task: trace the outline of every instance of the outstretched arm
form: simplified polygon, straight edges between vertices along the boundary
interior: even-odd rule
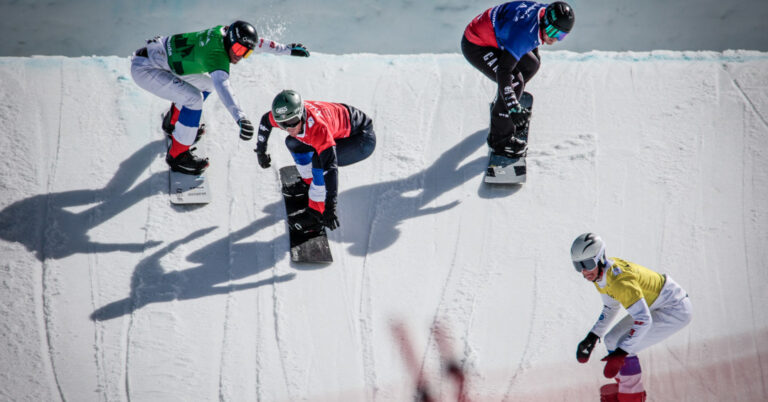
[[[260,38],[255,49],[260,52],[269,53],[280,55],[288,55],[302,57],[309,57],[310,53],[305,46],[299,43],[294,43],[286,45],[264,38]]]
[[[245,114],[239,104],[232,90],[229,78],[229,74],[226,72],[221,70],[217,70],[210,73],[215,89],[220,99],[233,118],[236,122],[245,117]]]

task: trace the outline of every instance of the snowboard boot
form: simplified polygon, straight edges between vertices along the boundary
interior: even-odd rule
[[[515,132],[514,137],[527,143],[529,130],[530,120],[527,120],[526,122],[519,126],[515,128]]]
[[[493,154],[510,158],[522,158],[526,156],[527,152],[527,142],[518,138],[514,136],[510,136],[510,137],[494,146],[492,149]]]
[[[163,130],[169,138],[171,137],[175,128],[175,123],[178,118],[179,109],[175,108],[175,104],[172,104],[170,110],[164,114],[162,124],[162,128]],[[201,122],[197,132],[197,134],[193,144],[197,143],[205,132],[205,123]]]
[[[600,402],[619,402],[618,395],[618,383],[613,383],[604,385],[600,388]]]
[[[171,170],[185,174],[194,175],[201,175],[209,165],[208,158],[200,158],[192,153],[196,148],[192,148],[181,153],[175,158],[171,156],[170,151],[166,155],[166,161]]]
[[[618,393],[617,396],[618,397],[617,402],[646,402],[646,393],[644,390],[643,392],[633,393]]]
[[[513,129],[513,134],[504,139],[493,141],[489,134],[488,142],[492,149],[494,154],[504,156],[510,158],[524,158],[527,154],[527,146],[529,122],[525,122],[524,124]]]

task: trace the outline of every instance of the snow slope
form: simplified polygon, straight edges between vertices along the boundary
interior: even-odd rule
[[[442,370],[433,325],[442,328],[467,377],[467,394],[474,400],[596,400],[601,377],[602,344],[586,366],[575,362],[574,349],[600,313],[599,295],[571,267],[568,252],[574,236],[594,230],[607,240],[608,252],[671,275],[689,292],[696,313],[692,324],[665,342],[640,354],[651,401],[766,400],[768,390],[768,201],[768,54],[757,52],[710,52],[592,53],[543,52],[544,65],[528,89],[537,97],[531,128],[528,183],[521,187],[490,187],[482,184],[491,84],[456,54],[395,56],[313,54],[311,61],[260,54],[233,68],[234,87],[251,120],[257,120],[280,89],[295,88],[308,99],[346,102],[373,116],[379,144],[369,160],[340,169],[340,228],[329,235],[336,262],[323,267],[291,264],[276,169],[291,160],[276,130],[269,145],[274,167],[260,170],[250,144],[240,141],[235,125],[215,96],[208,100],[204,117],[208,128],[201,152],[211,157],[212,203],[200,208],[169,205],[160,118],[168,103],[139,89],[130,79],[128,59],[115,57],[0,58],[0,249],[0,401],[164,401],[411,400],[416,386],[392,327],[405,325],[420,370],[440,399],[455,400],[454,387]]]

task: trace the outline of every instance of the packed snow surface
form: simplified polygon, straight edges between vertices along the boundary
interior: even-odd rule
[[[204,117],[208,129],[198,151],[209,157],[213,202],[200,208],[170,205],[160,117],[169,104],[137,87],[124,57],[58,57],[0,58],[0,354],[0,400],[25,401],[412,401],[420,372],[437,398],[455,401],[455,385],[445,373],[439,346],[450,351],[466,375],[465,395],[472,400],[548,401],[597,400],[602,379],[602,343],[585,366],[575,362],[575,348],[597,318],[602,306],[597,291],[570,266],[569,251],[572,238],[589,230],[603,235],[610,254],[670,275],[688,291],[694,307],[694,322],[664,342],[640,353],[650,401],[760,401],[768,398],[768,53],[730,52],[543,52],[543,67],[527,88],[535,96],[526,185],[511,187],[483,185],[489,103],[495,87],[458,54],[433,55],[313,54],[310,59],[256,55],[232,68],[234,90],[252,121],[258,121],[280,89],[296,89],[307,99],[342,102],[358,107],[373,117],[379,144],[370,159],[340,169],[339,228],[328,235],[335,262],[329,265],[291,264],[277,169],[291,162],[280,131],[274,130],[269,146],[274,166],[261,170],[253,153],[254,143],[239,140],[237,126],[214,95],[206,101]]]

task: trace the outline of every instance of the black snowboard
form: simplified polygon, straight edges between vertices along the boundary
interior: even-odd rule
[[[493,151],[489,151],[489,161],[484,180],[486,183],[499,184],[521,184],[526,182],[527,170],[526,160],[525,156],[516,158],[510,158],[504,155],[495,154]],[[528,92],[524,92],[520,100],[520,104],[532,111],[533,101],[532,95]],[[528,142],[528,132],[526,131],[524,135],[519,137]]]
[[[297,215],[304,213],[308,205],[308,201],[307,197],[290,197],[284,196],[289,232],[291,255],[292,262],[311,263],[329,263],[333,261],[325,229],[308,233],[295,229],[294,222]],[[283,188],[290,186],[301,179],[298,169],[293,165],[280,168],[280,177]]]

